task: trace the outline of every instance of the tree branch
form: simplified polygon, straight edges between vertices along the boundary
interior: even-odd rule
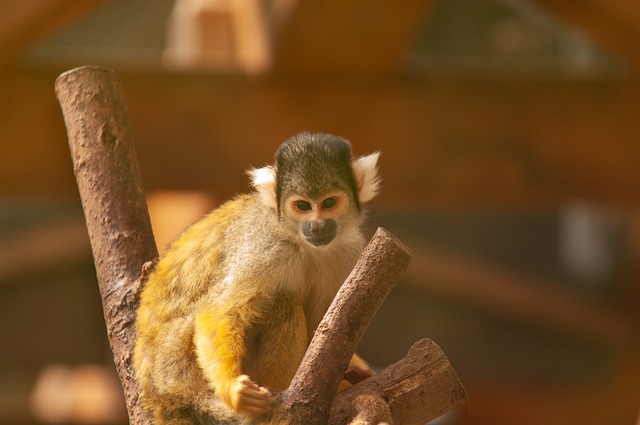
[[[111,71],[96,67],[81,67],[62,74],[56,81],[55,89],[64,116],[75,174],[82,202],[94,258],[107,330],[116,368],[122,382],[131,425],[149,424],[138,401],[138,389],[132,365],[132,354],[135,341],[135,312],[138,305],[139,279],[143,264],[156,258],[158,254],[154,240],[133,144],[127,110],[117,78]]]
[[[335,393],[352,356],[370,322],[384,300],[400,279],[411,259],[410,250],[383,228],[379,228],[362,253],[351,273],[345,281],[318,327],[302,362],[289,388],[282,393],[281,398],[283,409],[289,413],[294,423],[317,424],[326,423]]]

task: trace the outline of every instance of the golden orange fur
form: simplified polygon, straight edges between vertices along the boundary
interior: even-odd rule
[[[331,188],[312,204],[322,206],[312,220],[329,219],[335,221],[338,230],[330,243],[316,247],[302,238],[295,227],[302,218],[286,211],[277,211],[278,204],[273,199],[276,168],[267,167],[256,174],[256,191],[227,202],[187,230],[173,245],[150,276],[142,295],[136,323],[138,335],[134,358],[143,404],[152,414],[156,425],[197,423],[205,414],[222,421],[239,419],[236,410],[249,417],[261,415],[269,409],[271,390],[285,390],[296,371],[315,329],[340,286],[356,262],[364,243],[360,228],[360,211],[349,199],[350,194]],[[378,183],[374,157],[354,168],[358,189],[372,196]],[[365,369],[369,366],[355,356],[352,364]],[[282,201],[295,206],[297,197]]]

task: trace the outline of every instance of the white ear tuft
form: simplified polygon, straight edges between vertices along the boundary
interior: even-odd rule
[[[263,203],[270,208],[277,209],[276,190],[275,170],[270,166],[266,166],[258,169],[254,168],[247,171],[247,172],[251,178],[251,183],[258,192]]]
[[[354,173],[358,187],[358,195],[361,203],[368,202],[376,196],[379,190],[380,182],[380,178],[378,174],[377,162],[381,152],[375,152],[369,155],[357,158],[353,163],[353,167]]]

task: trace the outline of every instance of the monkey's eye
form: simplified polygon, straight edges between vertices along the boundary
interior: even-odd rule
[[[295,203],[297,209],[301,211],[308,211],[312,209],[311,204],[307,201],[297,201],[296,204]]]
[[[330,197],[322,201],[321,207],[324,209],[329,209],[335,206],[337,202],[338,201],[334,198]]]

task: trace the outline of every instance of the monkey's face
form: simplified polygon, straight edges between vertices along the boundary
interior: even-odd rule
[[[287,216],[291,218],[297,225],[299,234],[305,241],[314,246],[322,246],[330,244],[336,237],[340,229],[340,222],[343,221],[349,209],[350,200],[344,192],[332,192],[315,199],[299,196],[292,196],[287,199],[285,203]]]

